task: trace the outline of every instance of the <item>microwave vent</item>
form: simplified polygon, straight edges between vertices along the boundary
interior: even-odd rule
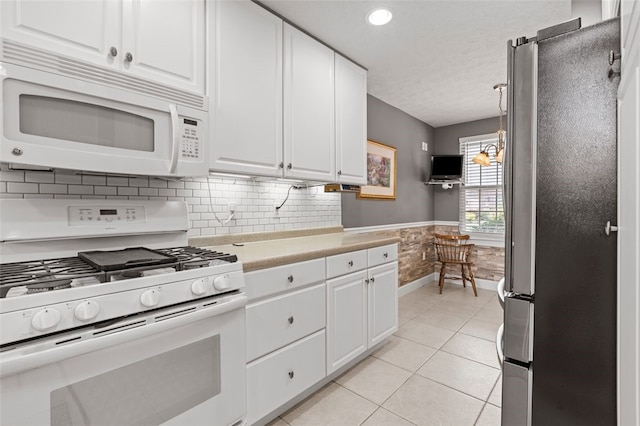
[[[2,39],[2,61],[78,79],[86,80],[90,82],[144,94],[182,105],[202,109],[207,109],[206,100],[204,96],[160,84],[131,75],[64,56],[10,40]]]

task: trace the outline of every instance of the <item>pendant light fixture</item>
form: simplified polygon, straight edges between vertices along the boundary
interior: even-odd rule
[[[507,84],[503,83],[499,83],[494,86],[494,90],[499,91],[499,128],[497,132],[498,136],[498,144],[489,144],[484,147],[479,154],[478,154],[473,158],[473,162],[482,166],[490,166],[491,164],[489,153],[489,148],[493,147],[495,151],[495,159],[498,163],[502,163],[504,154],[505,144],[504,139],[505,131],[503,128],[503,117],[504,113],[502,106],[503,89],[507,87]]]

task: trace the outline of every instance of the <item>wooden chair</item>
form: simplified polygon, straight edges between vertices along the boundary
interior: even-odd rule
[[[462,279],[464,288],[466,285],[466,280],[470,281],[475,295],[477,298],[477,292],[476,285],[472,270],[473,263],[468,260],[475,244],[468,244],[469,235],[453,235],[435,234],[435,241],[434,243],[438,259],[441,264],[439,279],[440,294],[442,293],[445,277],[446,279],[446,269],[448,264],[455,265],[460,265],[461,277],[450,277],[448,278]],[[465,268],[468,273],[466,275]]]

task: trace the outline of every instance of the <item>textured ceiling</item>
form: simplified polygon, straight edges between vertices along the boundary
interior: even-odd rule
[[[498,116],[498,95],[492,88],[497,83],[506,82],[506,67],[507,41],[522,36],[534,36],[538,30],[571,19],[571,0],[504,0],[500,1],[478,0],[470,1],[448,0],[263,0],[260,2],[368,69],[368,93],[435,127]],[[365,22],[366,13],[377,6],[385,6],[393,11],[393,20],[385,26],[375,27]]]

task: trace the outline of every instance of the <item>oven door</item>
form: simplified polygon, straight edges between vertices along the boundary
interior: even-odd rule
[[[215,425],[226,426],[242,422],[246,414],[245,325],[244,307],[247,297],[241,294],[159,310],[117,322],[105,327],[61,335],[8,350],[0,354],[0,424],[7,425],[184,425]]]
[[[1,162],[31,166],[110,173],[162,176],[201,176],[207,174],[206,147],[208,112],[175,104],[136,92],[117,89],[11,64],[3,64],[5,71],[0,83],[0,96],[3,100],[2,116],[4,123],[0,153]]]

